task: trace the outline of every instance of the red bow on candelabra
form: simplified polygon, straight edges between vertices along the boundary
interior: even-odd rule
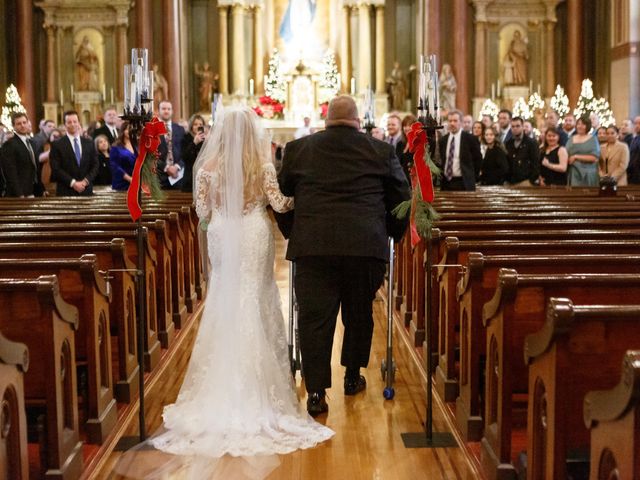
[[[159,182],[156,175],[155,164],[157,158],[159,145],[161,141],[160,136],[167,133],[165,124],[155,117],[145,124],[139,139],[139,149],[127,195],[127,201],[128,209],[133,220],[136,221],[142,214],[142,209],[139,200],[139,194],[140,188],[146,195],[152,195],[152,192],[160,192]]]

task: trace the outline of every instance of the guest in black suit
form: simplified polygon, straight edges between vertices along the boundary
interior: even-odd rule
[[[509,161],[509,173],[507,177],[507,182],[514,186],[530,186],[536,184],[538,180],[540,168],[539,149],[537,142],[524,134],[523,125],[523,119],[520,117],[513,117],[511,124],[511,129],[513,133],[513,137],[505,144]]]
[[[43,152],[44,146],[47,142],[52,132],[56,127],[55,123],[52,120],[44,119],[40,122],[40,129],[38,133],[33,138],[34,152],[37,159],[42,152]]]
[[[497,133],[492,126],[484,131],[484,140],[486,147],[485,154],[482,163],[480,175],[480,183],[483,185],[504,185],[508,171],[508,164],[507,155],[503,145],[501,145],[497,139]]]
[[[185,170],[181,188],[183,192],[192,192],[193,188],[193,167],[205,139],[205,120],[200,114],[193,114],[189,121],[189,132],[185,134],[182,144],[182,158]]]
[[[326,412],[325,389],[331,386],[331,353],[337,313],[341,307],[345,330],[340,363],[346,367],[344,389],[345,395],[354,395],[365,388],[366,382],[359,369],[368,365],[373,330],[372,303],[383,279],[389,255],[387,237],[401,238],[408,222],[394,219],[390,213],[398,204],[410,198],[410,189],[392,146],[359,132],[359,119],[356,105],[351,97],[342,95],[333,99],[328,108],[325,130],[288,143],[286,147],[279,181],[282,194],[296,198],[293,223],[286,258],[296,261],[295,289],[299,307],[299,321],[301,348],[306,388],[309,393],[307,408],[310,414],[315,415]]]
[[[482,157],[479,143],[473,135],[462,130],[461,126],[462,112],[455,110],[448,113],[448,133],[442,138],[439,145],[442,167],[441,190],[461,190],[474,191],[476,182],[478,178],[482,162]]]
[[[89,196],[93,194],[93,182],[98,172],[99,166],[93,140],[82,137],[82,130],[77,112],[68,110],[63,116],[64,123],[67,134],[52,144],[49,158],[53,177],[57,182],[56,195],[61,196]]]
[[[94,140],[100,135],[104,135],[107,137],[110,147],[114,142],[118,138],[119,134],[117,126],[118,117],[116,109],[113,107],[109,107],[104,113],[104,125],[101,127],[94,130],[93,135]]]
[[[512,113],[509,109],[503,109],[499,111],[498,118],[498,128],[499,136],[498,140],[504,145],[506,145],[506,142],[511,139],[512,135],[511,127]]]
[[[96,150],[99,167],[98,172],[94,181],[94,185],[112,185],[112,177],[110,165],[110,144],[106,135],[100,134],[94,138],[94,145]]]
[[[184,163],[182,159],[182,143],[185,135],[185,131],[183,127],[172,121],[172,104],[166,100],[159,103],[159,119],[165,123],[168,133],[161,137],[161,142],[159,148],[159,156],[157,166],[157,170],[160,181],[161,187],[165,189],[175,189],[180,190],[184,179]]]
[[[2,168],[6,182],[5,191],[5,197],[26,197],[41,196],[44,188],[39,179],[39,169],[35,154],[36,146],[30,137],[31,131],[31,125],[25,113],[13,113],[12,118],[12,123],[15,135],[3,144],[0,154]]]

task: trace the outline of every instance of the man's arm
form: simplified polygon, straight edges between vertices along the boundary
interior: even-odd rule
[[[285,148],[282,163],[282,167],[278,176],[278,182],[282,193],[287,196],[294,196],[294,187],[292,175],[292,164],[295,154],[295,148],[291,144],[287,144]]]
[[[7,196],[17,196],[19,197],[24,195],[19,180],[16,159],[17,154],[16,149],[12,146],[13,142],[5,144],[0,150],[0,161],[6,182],[7,192],[6,191]]]
[[[62,165],[62,153],[60,150],[59,140],[53,143],[51,147],[49,159],[53,175],[56,181],[61,182],[66,186],[70,186],[72,180],[75,180],[67,172],[63,170]]]
[[[478,181],[482,163],[482,156],[479,142],[477,142],[470,133],[467,137],[467,142],[469,146],[473,162],[474,169],[475,175],[475,180]]]

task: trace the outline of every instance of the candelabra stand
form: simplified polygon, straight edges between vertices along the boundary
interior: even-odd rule
[[[366,132],[367,136],[372,136],[372,132],[375,127],[376,129],[376,126],[374,122],[371,118],[365,117],[365,119],[363,127]]]
[[[127,450],[146,440],[144,385],[144,376],[145,366],[144,357],[146,338],[146,279],[145,256],[145,245],[146,229],[142,223],[142,216],[136,220],[137,256],[137,263],[135,272],[137,291],[137,309],[138,313],[136,327],[139,375],[139,436],[130,436],[122,437],[116,446],[116,450],[122,451]],[[137,145],[139,137],[145,124],[152,119],[152,104],[153,100],[143,95],[140,98],[140,108],[136,107],[132,110],[125,105],[125,113],[119,117],[125,121],[129,122],[129,137],[132,145]],[[138,204],[142,203],[142,190],[139,186],[137,194]],[[149,103],[149,109],[144,108]]]

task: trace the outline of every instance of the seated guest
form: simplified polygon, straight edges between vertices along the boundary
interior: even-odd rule
[[[590,134],[591,126],[591,120],[587,117],[582,117],[576,121],[576,134],[571,137],[567,143],[566,148],[569,156],[568,162],[570,166],[568,172],[568,184],[574,186],[598,186],[599,184],[597,165],[600,155],[600,147],[595,136]]]
[[[130,132],[129,123],[125,121],[123,124],[121,134],[110,149],[110,164],[112,176],[112,188],[117,191],[124,191],[128,189],[132,179],[133,170],[135,165],[137,154],[130,140],[129,134]]]
[[[492,128],[487,128],[484,133],[485,154],[482,163],[480,174],[480,183],[483,185],[504,185],[508,171],[508,161],[506,153],[503,146],[499,142],[496,131]]]
[[[111,185],[111,172],[109,162],[109,154],[110,144],[106,135],[100,134],[95,137],[94,143],[97,153],[99,166],[98,173],[94,182],[94,185]]]
[[[609,176],[614,178],[617,182],[617,184],[623,186],[628,184],[627,179],[627,169],[629,162],[629,148],[625,142],[619,140],[619,133],[616,126],[612,125],[606,128],[607,138],[607,142],[601,146],[601,152],[599,162],[599,177]]]
[[[560,137],[559,133],[556,129],[548,128],[545,134],[545,140],[540,153],[540,186],[559,185],[567,185],[567,177],[568,155],[565,147],[560,145]]]
[[[4,143],[0,151],[1,166],[5,181],[5,196],[10,197],[28,197],[41,196],[44,190],[40,181],[38,163],[35,156],[35,144],[30,137],[31,131],[31,125],[26,114],[19,112],[12,115],[11,120],[15,135]]]
[[[184,175],[181,188],[182,192],[192,192],[193,188],[193,166],[203,144],[205,137],[205,120],[200,114],[193,114],[189,120],[189,124],[188,133],[186,133],[182,142],[182,159],[184,163]]]

